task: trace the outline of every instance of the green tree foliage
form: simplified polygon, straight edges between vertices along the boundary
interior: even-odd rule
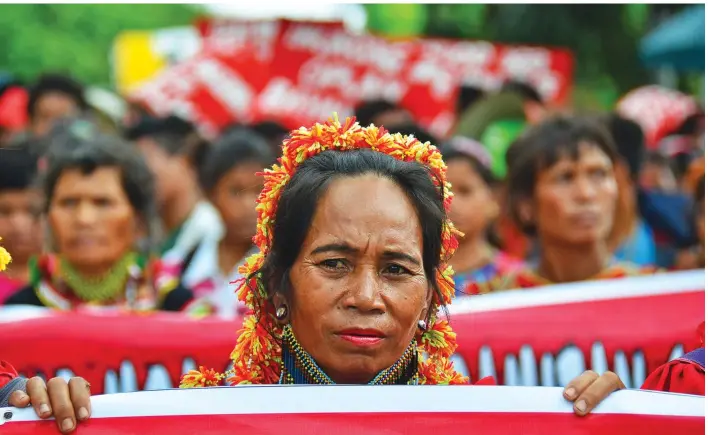
[[[87,83],[107,85],[109,81],[110,66],[109,59],[111,46],[116,35],[123,30],[145,30],[190,24],[202,10],[191,5],[162,4],[0,4],[0,37],[3,47],[0,51],[0,70],[5,70],[25,80],[30,80],[38,74],[45,71],[66,72]]]

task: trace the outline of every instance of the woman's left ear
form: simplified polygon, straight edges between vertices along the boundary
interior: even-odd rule
[[[420,320],[427,322],[428,318],[428,314],[433,300],[434,293],[434,289],[430,286],[429,286],[426,294],[425,303],[421,310],[420,314],[419,319]]]

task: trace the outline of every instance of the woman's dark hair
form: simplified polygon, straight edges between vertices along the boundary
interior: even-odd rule
[[[208,144],[199,134],[194,124],[175,115],[170,115],[160,118],[147,116],[142,118],[134,125],[125,130],[124,137],[130,141],[136,141],[143,138],[150,138],[169,155],[187,155],[194,168],[198,168],[208,148]]]
[[[33,187],[37,171],[38,162],[36,157],[31,154],[26,148],[0,148],[0,191],[13,190],[25,190]]]
[[[255,124],[251,127],[255,132],[263,136],[266,140],[281,143],[288,135],[289,131],[286,127],[279,123],[274,121],[265,121]]]
[[[472,168],[489,187],[492,187],[496,185],[498,181],[494,176],[489,166],[484,164],[476,157],[470,154],[456,149],[444,143],[441,147],[441,152],[443,159],[446,163],[458,159],[463,160],[469,164]]]
[[[484,97],[485,93],[483,89],[476,86],[462,84],[458,89],[458,95],[456,101],[455,114],[460,115],[479,101]]]
[[[381,99],[377,99],[375,100],[369,100],[361,103],[355,107],[354,114],[360,125],[365,126],[372,124],[377,117],[387,112],[401,110],[403,108],[387,100]]]
[[[279,292],[289,301],[291,296],[289,274],[303,244],[309,229],[319,201],[332,181],[342,177],[354,177],[366,174],[374,174],[391,180],[404,191],[415,207],[422,230],[423,240],[423,266],[429,285],[436,292],[439,301],[443,300],[436,281],[441,261],[442,231],[446,221],[442,190],[434,184],[431,171],[417,162],[403,162],[385,154],[366,149],[346,151],[325,151],[303,162],[283,190],[276,212],[271,249],[257,275],[266,289],[269,299]]]
[[[578,160],[581,143],[588,143],[596,146],[615,163],[619,157],[610,135],[601,123],[593,119],[581,117],[554,117],[525,131],[509,148],[506,155],[506,161],[508,169],[507,184],[507,206],[512,218],[520,229],[528,235],[535,235],[535,224],[523,221],[518,212],[518,204],[525,200],[532,198],[539,174],[553,165],[563,158],[568,157]]]
[[[257,163],[264,168],[274,163],[275,157],[265,138],[247,128],[242,128],[229,130],[215,141],[205,156],[200,169],[199,177],[201,186],[204,192],[210,192],[222,177],[233,168],[244,163]]]
[[[642,164],[645,158],[645,137],[643,132],[641,126],[634,121],[625,118],[614,112],[607,115],[602,118],[606,125],[619,154],[627,165],[632,182],[637,182]]]
[[[75,103],[82,111],[88,109],[88,104],[85,98],[83,85],[67,75],[57,74],[45,74],[39,77],[37,81],[30,87],[27,109],[28,114],[32,119],[35,115],[38,102],[44,96],[50,93],[59,93],[67,96],[72,99]]]
[[[42,183],[45,195],[45,211],[48,211],[55,192],[56,184],[64,173],[69,170],[79,170],[83,174],[89,175],[97,169],[107,167],[119,168],[121,175],[122,187],[133,209],[145,224],[148,231],[149,243],[157,236],[157,215],[154,191],[154,180],[152,174],[141,156],[135,148],[117,138],[97,133],[89,133],[85,136],[80,136],[69,130],[63,134],[54,137],[52,146],[46,155],[46,169],[42,175]]]

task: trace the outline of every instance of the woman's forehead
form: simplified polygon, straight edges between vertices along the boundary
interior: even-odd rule
[[[346,242],[360,249],[358,245],[374,243],[405,245],[412,247],[422,246],[422,233],[415,208],[404,191],[391,180],[373,175],[343,178],[333,181],[318,203],[306,242],[320,243],[327,239],[327,244],[335,241]]]
[[[562,146],[538,156],[537,160],[540,171],[549,169],[560,164],[574,164],[583,161],[587,161],[591,160],[611,164],[613,159],[596,143],[588,141],[581,141],[576,144]]]

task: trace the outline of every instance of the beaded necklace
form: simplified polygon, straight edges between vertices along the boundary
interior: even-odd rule
[[[137,256],[135,253],[129,253],[124,256],[106,273],[103,276],[91,278],[82,277],[78,272],[63,256],[60,260],[59,274],[61,278],[77,297],[86,302],[104,302],[116,299],[122,293],[126,290],[125,284],[130,275],[132,266],[136,264]]]
[[[311,356],[304,350],[295,337],[289,324],[283,328],[282,343],[282,354],[281,373],[279,384],[315,384],[326,385],[335,383],[317,364]],[[382,371],[370,381],[368,385],[418,385],[418,352],[416,343],[413,339],[402,355],[394,365]]]

